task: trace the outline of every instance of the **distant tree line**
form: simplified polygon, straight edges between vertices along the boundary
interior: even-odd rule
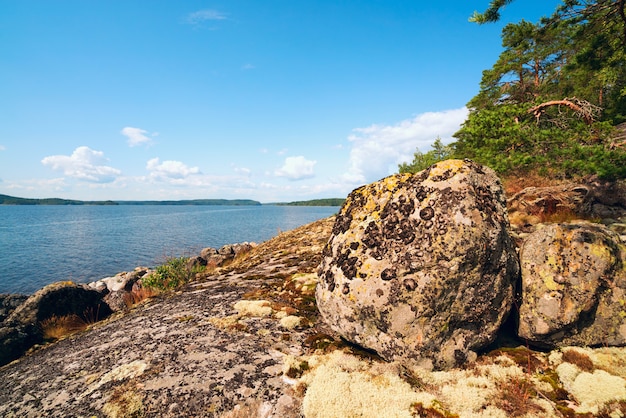
[[[55,198],[34,199],[26,198],[22,198],[5,195],[0,194],[0,205],[117,205],[117,203],[109,200],[105,201],[89,201],[71,200]]]
[[[277,203],[277,205],[286,206],[342,206],[345,200],[344,198],[328,198],[326,199],[317,199],[305,201],[297,201],[286,203]]]
[[[147,201],[116,201],[117,204],[124,205],[156,205],[193,206],[209,205],[226,206],[257,206],[262,204],[257,201],[245,199],[236,199],[232,200],[224,199],[195,199],[193,200],[176,200],[154,201],[155,200]]]
[[[103,201],[89,201],[71,200],[55,198],[33,199],[16,197],[0,194],[0,205],[175,205],[179,206],[186,205],[229,205],[233,206],[246,205],[252,205],[257,206],[262,204],[258,201],[243,199],[228,200],[226,199],[205,199],[185,200],[171,201],[173,200],[159,201],[113,201],[109,200]]]

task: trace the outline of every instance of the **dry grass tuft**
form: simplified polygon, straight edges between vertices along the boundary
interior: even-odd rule
[[[44,340],[49,341],[57,340],[66,336],[86,329],[89,325],[89,323],[79,316],[75,314],[59,316],[54,315],[42,321],[40,324],[42,331]]]
[[[532,399],[537,397],[537,393],[532,383],[527,378],[513,377],[509,381],[503,382],[498,391],[491,400],[498,408],[506,412],[507,416],[514,417],[524,416],[529,413],[538,416],[545,411],[542,407],[532,402]]]

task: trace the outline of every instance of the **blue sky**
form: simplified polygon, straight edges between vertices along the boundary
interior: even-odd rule
[[[500,32],[504,24],[524,19],[533,21],[552,12],[560,1],[517,0],[504,10],[501,23],[481,26],[467,22],[473,10],[485,10],[489,0],[430,2],[421,1],[189,0],[0,0],[0,193],[24,197],[55,197],[89,200],[140,200],[145,199],[244,198],[270,202],[346,196],[353,189],[397,171],[397,164],[411,160],[414,150],[428,151],[437,135],[447,143],[467,115],[465,104],[477,93],[482,71],[491,67],[501,51]]]

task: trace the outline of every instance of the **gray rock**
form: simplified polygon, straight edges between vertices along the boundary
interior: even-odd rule
[[[19,294],[0,294],[0,324],[21,304],[28,298],[28,296]]]
[[[193,256],[195,257],[190,257],[187,263],[187,268],[191,271],[200,267],[208,265],[207,264],[207,260],[204,258],[200,256]]]
[[[492,170],[469,161],[450,160],[439,163],[420,173],[395,175],[355,190],[348,197],[335,222],[332,235],[325,249],[318,273],[320,278],[316,291],[317,305],[322,316],[331,328],[348,340],[377,352],[384,358],[424,367],[446,368],[462,363],[474,356],[474,352],[493,341],[500,326],[509,313],[514,298],[514,283],[518,279],[519,265],[513,242],[507,231],[508,222],[501,184]]]
[[[91,321],[107,317],[111,312],[107,305],[102,302],[102,294],[89,286],[70,282],[58,282],[49,285],[38,291],[17,307],[3,322],[0,334],[0,365],[18,357],[35,344],[42,341],[42,337],[40,323],[53,316],[62,316],[75,314]]]
[[[620,241],[619,236],[605,226],[586,222],[569,224],[554,224],[544,225],[526,238],[520,251],[522,282],[522,299],[519,311],[518,335],[537,345],[548,347],[572,345],[626,345],[626,246]]]

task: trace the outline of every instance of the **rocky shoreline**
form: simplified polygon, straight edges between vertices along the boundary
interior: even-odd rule
[[[626,416],[626,349],[617,347],[561,347],[548,351],[527,348],[527,343],[508,333],[465,366],[445,371],[433,371],[407,368],[400,363],[383,361],[380,357],[345,341],[321,319],[315,301],[318,267],[335,222],[334,216],[288,232],[259,245],[247,245],[240,251],[208,250],[190,262],[212,267],[180,290],[149,298],[130,308],[123,299],[149,271],[142,268],[79,287],[108,297],[106,305],[111,311],[107,318],[51,344],[37,343],[27,354],[0,368],[0,415],[10,417],[68,416],[125,417],[261,417],[426,416],[472,416],[495,417],[518,416]],[[545,221],[551,207],[578,201],[569,212],[584,211],[587,218],[603,210],[603,223],[626,243],[626,205],[605,203],[587,189],[569,186],[541,195],[539,190],[512,197],[509,202],[513,238],[520,244]],[[0,307],[3,324],[24,304],[24,298],[8,297]],[[584,198],[575,200],[569,192]]]

